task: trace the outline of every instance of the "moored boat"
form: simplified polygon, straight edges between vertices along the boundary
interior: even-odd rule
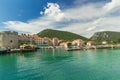
[[[4,47],[0,47],[0,54],[4,54],[7,53],[7,49]]]
[[[28,52],[35,51],[36,50],[34,45],[30,45],[29,43],[29,45],[25,44],[20,46],[20,51],[23,52]]]

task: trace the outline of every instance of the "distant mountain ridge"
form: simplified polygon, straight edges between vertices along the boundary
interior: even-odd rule
[[[37,34],[38,36],[43,37],[53,38],[56,37],[60,39],[60,40],[67,41],[71,41],[79,38],[83,40],[87,40],[88,39],[84,37],[74,33],[66,31],[55,30],[51,29],[46,29],[42,31]]]
[[[120,41],[120,32],[110,31],[104,31],[100,32],[96,32],[90,39],[96,41],[103,41],[104,40],[109,41],[113,41],[117,42]]]

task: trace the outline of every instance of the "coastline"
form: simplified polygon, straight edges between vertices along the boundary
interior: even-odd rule
[[[95,49],[93,50],[100,49],[107,49],[120,48],[120,45],[95,45],[97,46],[93,45],[95,46],[87,46],[81,47],[71,48],[67,48],[64,50],[71,51],[82,50],[86,50]]]
[[[100,45],[88,46],[74,47],[67,48],[57,47],[51,47],[47,46],[49,47],[43,47],[38,49],[51,49],[62,48],[64,50],[68,51],[72,51],[85,50],[91,50],[104,49],[120,49],[120,45],[119,44],[117,45]],[[1,54],[6,54],[11,53],[9,54],[13,53],[24,52],[33,52],[38,50],[36,49],[9,49],[11,50],[7,50],[1,51],[0,55]]]

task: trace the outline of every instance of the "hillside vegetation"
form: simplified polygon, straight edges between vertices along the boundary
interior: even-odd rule
[[[87,40],[88,39],[84,37],[77,34],[65,31],[54,30],[50,29],[46,29],[42,31],[37,34],[38,35],[41,37],[45,37],[52,38],[56,37],[60,39],[60,40],[67,41],[71,41],[75,39],[78,39],[79,38],[83,40]]]
[[[106,31],[102,31],[104,32],[98,32],[94,34],[91,38],[91,40],[100,41],[107,40],[105,41],[112,42],[110,41],[115,42],[120,42],[120,32]]]

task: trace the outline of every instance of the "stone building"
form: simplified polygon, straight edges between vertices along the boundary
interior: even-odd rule
[[[102,43],[102,45],[105,45],[109,43],[105,40],[103,40]]]
[[[77,47],[83,46],[84,45],[84,41],[81,39],[77,39],[73,41],[72,40],[72,45],[76,46]]]
[[[64,42],[60,43],[60,46],[63,48],[71,48],[72,47],[72,43],[70,42]]]
[[[51,46],[52,44],[52,40],[51,39],[46,37],[42,38],[37,35],[24,34],[20,34],[22,35],[19,35],[19,41],[20,45],[25,44],[33,44],[37,46]]]
[[[16,32],[6,31],[2,31],[4,32],[0,32],[0,47],[10,48],[10,49],[14,48],[18,48],[18,33]]]
[[[96,44],[95,41],[88,41],[86,45],[89,46],[95,45]]]
[[[18,38],[20,45],[23,44],[34,44],[35,43],[35,39],[33,38],[36,36],[31,35],[27,34],[29,35],[25,34],[22,34],[21,36],[20,34]]]
[[[58,38],[53,38],[52,40],[53,46],[58,46],[59,40]]]

